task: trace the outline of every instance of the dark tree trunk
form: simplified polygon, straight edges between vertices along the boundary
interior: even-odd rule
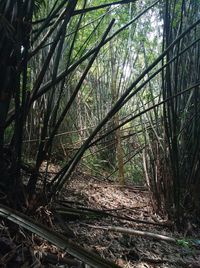
[[[21,151],[22,125],[23,125],[21,113],[21,89],[20,78],[21,74],[19,66],[23,59],[22,46],[24,51],[28,51],[26,45],[30,35],[30,30],[27,26],[30,19],[30,14],[32,14],[32,0],[30,1],[28,7],[27,5],[28,1],[17,0],[19,1],[2,1],[0,4],[0,12],[2,15],[2,20],[0,24],[0,99],[0,184],[12,201],[14,203],[22,188],[22,183],[20,183],[20,165]],[[16,119],[14,123],[13,136],[11,143],[5,146],[4,137],[5,139],[6,121],[10,104],[12,97],[14,100],[14,104],[16,116]]]

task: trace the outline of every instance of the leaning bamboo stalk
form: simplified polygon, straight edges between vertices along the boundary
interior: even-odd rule
[[[112,20],[104,34],[101,41],[98,46],[98,50],[96,52],[90,60],[84,72],[79,81],[66,106],[60,116],[54,128],[46,145],[46,149],[50,146],[53,141],[54,137],[56,134],[63,120],[71,106],[79,91],[81,87],[83,82],[89,71],[100,50],[105,39],[108,34],[114,23],[114,20]]]
[[[168,102],[174,98],[175,98],[191,90],[192,90],[200,85],[200,84],[199,80],[197,83],[195,83],[186,89],[172,96],[167,98],[152,106],[149,106],[147,109],[143,110],[135,115],[134,115],[123,122],[119,124],[119,126],[114,128],[108,132],[104,134],[95,140],[91,143],[90,142],[89,147],[93,146],[95,144],[118,129],[119,128],[125,125],[129,122],[132,121],[138,117],[159,106],[163,104]]]
[[[32,99],[32,101],[36,100],[50,89],[56,84],[60,82],[64,78],[68,75],[73,71],[75,70],[77,66],[78,66],[84,61],[89,58],[92,54],[94,54],[97,49],[98,51],[98,46],[94,48],[87,52],[79,59],[67,69],[59,74],[54,82],[51,80],[44,84],[40,89],[40,90],[35,98]],[[156,5],[159,1],[160,0],[156,1],[152,4],[139,13],[139,14],[126,24],[121,27],[121,28],[117,30],[110,36],[105,39],[102,45],[104,45],[106,44],[115,37],[122,31],[124,30],[133,23],[135,22],[143,15]]]
[[[56,124],[46,145],[46,149],[47,148],[53,140],[54,136],[56,133],[66,114],[78,93],[86,76],[98,54],[107,36],[115,21],[114,18],[110,23],[103,36],[98,46],[98,49],[90,60],[90,61],[79,81],[70,99],[62,113]],[[65,177],[66,177],[70,176],[73,171],[75,167],[78,163],[80,159],[83,155],[85,151],[89,144],[98,132],[98,128],[93,131],[93,136],[91,133],[91,135],[85,142],[75,156],[74,159],[71,160],[69,164],[69,168],[68,169],[68,164],[62,175],[58,180],[57,184],[55,186],[55,190],[58,186],[61,189],[65,181]],[[55,177],[52,182],[54,183],[57,179],[57,177]],[[64,174],[64,178],[63,180],[63,176]],[[66,175],[65,173],[66,170]]]
[[[93,267],[98,268],[119,268],[119,266],[112,262],[106,260],[100,257],[92,252],[87,250],[68,239],[62,235],[61,235],[37,222],[36,222],[27,216],[21,213],[2,205],[0,205],[0,216],[14,223],[39,236],[63,250],[67,252],[74,257]]]

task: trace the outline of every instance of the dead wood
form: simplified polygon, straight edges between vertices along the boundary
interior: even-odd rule
[[[141,236],[145,238],[152,238],[158,240],[162,240],[171,243],[176,243],[177,241],[177,239],[167,236],[153,233],[151,232],[143,231],[127,228],[111,226],[106,227],[89,225],[87,224],[81,224],[93,228],[100,229],[108,231],[116,232],[121,233],[128,234],[132,235]]]

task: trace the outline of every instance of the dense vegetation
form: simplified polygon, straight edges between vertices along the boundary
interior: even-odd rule
[[[104,178],[109,178],[123,184],[127,183],[146,184],[153,195],[155,211],[165,213],[179,225],[189,217],[194,221],[200,210],[200,159],[200,144],[199,99],[200,69],[199,54],[200,50],[199,27],[200,20],[199,16],[200,2],[196,0],[137,1],[133,0],[110,1],[106,0],[48,0],[22,0],[14,1],[0,0],[0,7],[0,175],[1,192],[7,195],[3,202],[13,207],[20,209],[26,205],[27,210],[32,200],[43,194],[47,203],[57,196],[76,170]],[[45,160],[47,164],[55,162],[61,166],[60,171],[49,180],[48,172],[41,174],[40,169]]]

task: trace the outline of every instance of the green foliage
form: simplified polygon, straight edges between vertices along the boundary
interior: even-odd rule
[[[8,144],[11,138],[12,138],[13,132],[13,125],[10,125],[10,126],[6,128],[5,132],[4,136],[5,134],[5,144]]]
[[[63,150],[60,159],[64,167],[59,177],[52,181],[54,191],[61,189],[80,161],[87,166],[95,173],[117,173],[117,145],[121,144],[126,177],[139,184],[144,180],[144,162],[146,166],[145,175],[149,178],[153,193],[162,207],[175,207],[176,211],[180,210],[188,190],[194,201],[195,211],[199,211],[198,203],[199,175],[199,126],[199,95],[198,91],[199,71],[199,43],[198,39],[199,28],[198,21],[195,25],[190,24],[198,19],[199,8],[194,1],[163,1],[149,10],[148,7],[153,1],[135,1],[127,4],[107,7],[88,12],[88,8],[111,2],[108,0],[78,1],[75,8],[75,1],[35,1],[35,15],[24,13],[22,17],[20,12],[11,5],[12,0],[7,3],[16,17],[12,20],[1,15],[1,29],[4,37],[9,46],[2,45],[2,55],[8,57],[1,65],[7,64],[6,72],[12,76],[2,75],[2,79],[12,81],[12,86],[7,88],[11,93],[7,105],[10,103],[10,110],[2,121],[1,129],[7,126],[4,134],[6,143],[10,143],[15,157],[12,167],[20,166],[21,154],[26,159],[25,152],[29,150],[31,155],[37,155],[35,163],[36,174],[43,161],[59,155],[59,151]],[[136,20],[122,31],[119,29],[139,14]],[[23,140],[34,140],[34,146],[24,145]],[[30,178],[36,189],[37,176]],[[113,27],[107,28],[114,17],[115,23]],[[19,42],[10,42],[15,36]],[[8,97],[2,94],[1,101]],[[109,36],[111,42],[104,43]],[[146,154],[141,156],[144,147]],[[118,34],[111,38],[118,29]],[[183,95],[179,93],[188,89]],[[0,6],[5,8],[5,2]],[[115,131],[119,126],[120,132]],[[164,27],[161,19],[163,15]]]
[[[37,15],[37,13],[44,9],[46,9],[47,5],[46,0],[34,0],[34,15]]]
[[[128,182],[138,185],[142,185],[144,182],[144,174],[143,169],[141,156],[137,156],[139,157],[134,157],[134,159],[125,165],[125,177],[127,178]]]
[[[179,239],[178,241],[177,239],[177,243],[180,247],[181,246],[185,248],[190,248],[191,246],[191,242],[187,240],[183,239]]]

